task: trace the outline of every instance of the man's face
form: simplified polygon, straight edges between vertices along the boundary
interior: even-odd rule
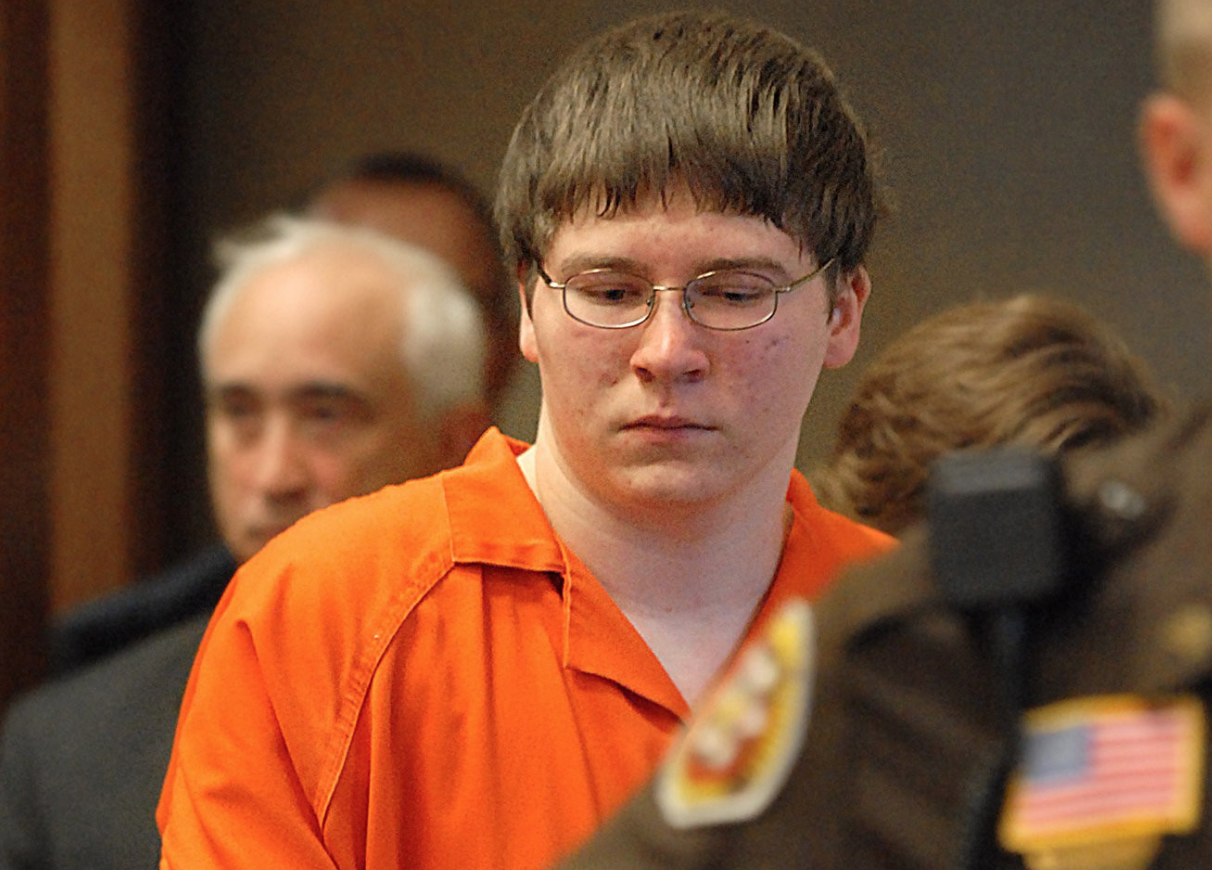
[[[710,331],[688,320],[677,292],[658,292],[655,312],[645,324],[613,331],[575,322],[562,308],[560,293],[538,280],[529,314],[522,315],[522,350],[541,370],[544,418],[540,426],[563,469],[585,491],[624,510],[656,505],[699,504],[725,499],[758,478],[783,488],[794,459],[801,421],[822,366],[842,366],[854,353],[867,286],[862,270],[841,287],[839,314],[830,316],[824,277],[818,277],[780,298],[774,319],[754,328],[733,332]],[[557,229],[542,265],[556,283],[589,269],[607,266],[640,275],[658,285],[682,285],[702,273],[726,266],[743,266],[785,285],[817,268],[810,254],[801,253],[796,239],[759,218],[697,211],[685,189],[675,188],[663,207],[655,197],[607,219],[587,213]]]
[[[401,352],[403,315],[397,281],[376,259],[358,251],[332,248],[313,252],[291,263],[268,267],[246,284],[211,334],[204,361],[210,487],[219,530],[236,557],[243,562],[272,537],[305,514],[338,501],[436,470],[432,429],[418,425],[413,406],[413,393]]]
[[[485,388],[490,398],[494,398],[507,381],[511,367],[518,354],[515,312],[511,292],[504,279],[500,252],[494,239],[466,203],[452,192],[433,184],[356,181],[345,181],[330,187],[317,197],[310,210],[317,217],[367,227],[429,250],[449,264],[481,305],[488,341]]]

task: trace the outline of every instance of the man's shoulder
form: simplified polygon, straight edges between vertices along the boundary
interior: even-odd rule
[[[896,545],[896,540],[884,532],[827,509],[823,508],[813,514],[812,521],[822,533],[847,549],[853,549],[857,555],[878,555],[891,551]]]
[[[1141,583],[1140,573],[1152,570],[1154,577],[1212,576],[1212,549],[1206,546],[1207,530],[1212,528],[1212,405],[1195,407],[1172,420],[1109,445],[1060,459],[1059,521],[1066,562],[1074,576],[1069,581],[1095,585],[1101,591],[1119,584],[1143,600],[1187,592],[1195,595],[1206,583]],[[863,598],[863,605],[849,608],[848,629],[860,633],[868,623],[882,621],[894,611],[905,613],[919,609],[924,602],[945,606],[932,578],[930,539],[940,518],[930,517],[904,534],[897,554],[855,574],[862,578],[834,598]],[[1142,624],[1158,615],[1142,610],[1129,621]],[[1124,643],[1125,637],[1107,637],[1107,643]],[[1123,656],[1109,655],[1107,661],[1120,661]],[[867,596],[867,591],[882,590],[878,596]]]
[[[170,735],[189,672],[208,619],[204,614],[172,627],[95,664],[31,690],[14,701],[5,720],[6,740],[18,742],[26,752],[40,746],[47,747],[58,766],[69,765],[76,755],[88,759],[98,753],[116,753],[162,734]]]
[[[77,721],[80,728],[96,727],[95,713],[112,708],[123,716],[132,715],[144,700],[157,696],[163,688],[173,686],[182,690],[210,614],[201,614],[142,640],[104,660],[37,687],[15,701],[10,712],[11,717],[41,719],[61,717],[70,725],[69,719]],[[89,716],[70,716],[71,711],[90,710]]]
[[[350,499],[307,515],[264,547],[239,574],[290,574],[291,584],[326,596],[335,594],[326,588],[334,577],[340,594],[363,594],[359,590],[387,578],[392,586],[425,585],[450,568],[456,558],[461,561],[487,560],[517,537],[550,537],[549,527],[514,461],[514,443],[497,433],[487,434],[464,464],[432,476],[385,487],[375,493]],[[500,548],[483,544],[488,540],[503,542]]]
[[[822,506],[817,500],[808,482],[800,472],[796,471],[792,476],[787,495],[788,501],[799,519],[807,526],[816,541],[838,551],[840,556],[848,561],[883,554],[895,548],[896,540],[885,533]]]
[[[331,661],[359,657],[376,634],[393,633],[415,603],[447,575],[455,563],[450,518],[445,502],[443,475],[410,481],[313,512],[268,543],[239,569],[216,618],[216,629],[227,637],[233,629],[256,636],[273,635],[275,654],[302,656],[328,650]]]
[[[311,541],[319,543],[323,551],[346,554],[351,551],[397,547],[408,548],[447,537],[451,533],[449,505],[454,502],[489,505],[517,500],[519,490],[527,489],[516,466],[515,455],[525,446],[492,429],[483,435],[462,465],[425,477],[389,485],[373,493],[348,499],[306,515],[269,545],[280,546],[279,541],[288,542],[290,547],[304,547]]]
[[[308,514],[272,540],[238,572],[237,577],[248,573],[289,572],[295,584],[305,582],[303,578],[313,575],[354,577],[389,569],[398,577],[410,574],[409,558],[429,549],[442,549],[451,534],[441,475],[388,486],[372,494],[352,498]]]
[[[1065,465],[1067,482],[1076,499],[1084,500],[1107,495],[1109,482],[1119,481],[1139,491],[1146,498],[1163,498],[1168,494],[1185,492],[1190,493],[1212,491],[1212,472],[1209,468],[1209,460],[1212,456],[1212,403],[1192,407],[1180,415],[1139,435],[1123,439],[1109,448],[1077,454]]]

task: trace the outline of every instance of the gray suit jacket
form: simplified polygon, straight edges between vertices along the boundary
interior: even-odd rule
[[[153,815],[169,758],[180,700],[209,614],[200,615],[128,648],[92,666],[40,688],[13,703],[0,738],[0,870],[133,870],[156,867],[161,846]]]

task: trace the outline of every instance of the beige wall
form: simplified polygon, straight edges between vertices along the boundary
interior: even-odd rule
[[[1085,303],[1116,325],[1177,391],[1197,391],[1210,349],[1203,276],[1193,261],[1176,254],[1151,208],[1137,165],[1134,142],[1135,107],[1150,83],[1147,2],[956,0],[874,4],[863,0],[725,0],[708,4],[754,14],[821,48],[850,89],[884,146],[896,210],[880,231],[872,266],[876,284],[859,358],[848,369],[825,376],[806,422],[799,458],[805,466],[821,456],[862,363],[909,323],[956,300],[1044,289]],[[476,181],[489,188],[517,112],[567,46],[607,24],[666,3],[520,0],[441,4],[377,0],[294,4],[289,15],[273,0],[248,0],[240,4],[194,4],[182,98],[186,150],[181,163],[187,285],[197,295],[209,277],[202,265],[207,234],[288,202],[330,166],[368,148],[403,147],[428,150],[463,167]],[[536,400],[533,377],[520,379],[505,421],[514,434],[530,434]],[[183,418],[178,441],[188,445],[197,423]],[[205,527],[206,505],[195,500],[194,525]],[[192,357],[178,363],[192,375]]]
[[[1134,145],[1135,106],[1149,84],[1148,3],[1089,0],[1080,3],[923,0],[912,4],[830,0],[812,2],[726,2],[709,4],[754,14],[819,47],[852,90],[884,147],[897,210],[880,231],[873,266],[875,285],[863,348],[851,369],[825,376],[807,422],[800,453],[804,465],[821,456],[862,361],[914,320],[954,301],[1030,289],[1051,291],[1084,302],[1114,323],[1178,391],[1196,391],[1209,349],[1203,277],[1192,261],[1175,254],[1151,208],[1139,176]],[[477,182],[489,187],[517,112],[566,46],[605,24],[666,4],[481,0],[474,4],[427,4],[378,0],[358,4],[312,3],[284,15],[272,0],[253,0],[240,4],[201,4],[188,83],[190,150],[185,174],[192,219],[198,231],[244,220],[289,199],[329,166],[363,149],[401,146],[429,150],[464,167]],[[527,380],[507,420],[520,435],[528,434],[535,401]]]

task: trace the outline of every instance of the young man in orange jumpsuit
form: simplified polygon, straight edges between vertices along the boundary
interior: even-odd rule
[[[1096,870],[1188,870],[1212,866],[1212,730],[1208,725],[1212,696],[1212,408],[1206,404],[1113,447],[1070,457],[1052,486],[1015,489],[1006,473],[987,479],[995,508],[982,523],[970,523],[981,466],[1000,457],[964,457],[965,484],[949,490],[968,515],[948,507],[947,489],[936,488],[927,528],[914,528],[896,555],[847,577],[815,604],[813,662],[801,669],[782,696],[802,701],[793,737],[771,741],[766,727],[752,741],[779,750],[710,778],[695,764],[720,704],[710,700],[649,785],[560,870],[740,870],[885,868],[889,870],[1069,868]],[[1140,129],[1146,168],[1158,203],[1177,240],[1212,266],[1212,1],[1158,0],[1155,6],[1162,88],[1144,103]],[[998,532],[1011,538],[1010,548],[987,547]],[[715,698],[727,699],[734,680],[725,678]],[[1026,522],[1011,530],[1007,512]]]
[[[647,18],[608,32],[577,50],[525,111],[504,160],[496,214],[522,296],[521,349],[539,367],[543,396],[536,441],[528,446],[489,431],[460,468],[316,513],[271,543],[239,573],[207,633],[186,696],[158,817],[163,837],[162,867],[445,867],[531,870],[545,866],[582,840],[650,774],[672,737],[737,646],[789,597],[818,596],[844,564],[888,549],[887,537],[822,509],[793,465],[803,417],[821,370],[850,361],[871,285],[863,264],[878,209],[866,137],[818,56],[778,33],[728,16],[687,13]]]

